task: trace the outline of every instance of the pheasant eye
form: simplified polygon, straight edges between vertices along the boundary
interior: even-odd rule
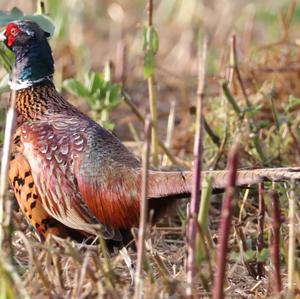
[[[11,34],[15,36],[17,33],[17,32],[16,28],[12,28],[10,32]]]
[[[20,28],[15,24],[11,23],[10,25],[9,23],[6,29],[6,34],[9,35],[15,36],[20,32]]]
[[[17,36],[17,35],[20,31],[19,27],[15,26],[17,25],[13,25],[9,28],[10,30],[9,31],[10,35]]]

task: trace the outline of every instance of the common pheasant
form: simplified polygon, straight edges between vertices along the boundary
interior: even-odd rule
[[[11,89],[16,90],[17,123],[13,143],[9,174],[9,180],[21,209],[29,221],[44,239],[50,233],[65,237],[78,230],[95,236],[99,229],[105,238],[119,241],[123,238],[120,232],[138,225],[140,206],[141,182],[141,162],[116,137],[66,101],[57,91],[53,83],[54,63],[48,40],[49,34],[32,21],[24,20],[7,24],[3,39],[7,47],[15,53],[14,77],[10,83]],[[179,199],[189,197],[191,188],[191,172],[166,172],[150,170],[148,191],[149,209],[154,210],[154,221]],[[238,184],[242,185],[257,182],[265,178],[272,180],[281,179],[294,174],[299,177],[298,168],[290,171],[286,169],[278,174],[271,170],[247,172],[238,172]],[[214,176],[214,188],[223,188],[226,184],[226,171],[204,173],[202,174]]]
[[[11,88],[16,90],[17,127],[13,142],[12,159],[10,164],[9,179],[21,209],[31,223],[44,238],[50,233],[64,236],[68,234],[68,228],[83,231],[89,234],[96,234],[100,228],[103,236],[108,239],[120,240],[122,237],[119,231],[129,229],[138,224],[141,186],[141,163],[115,136],[100,126],[69,103],[56,91],[52,79],[54,64],[50,47],[47,40],[49,34],[45,32],[36,24],[30,21],[17,21],[7,25],[4,35],[6,44],[16,55],[14,70],[15,79],[11,83]],[[190,195],[185,173],[173,172],[167,173],[151,171],[149,183],[149,207],[154,210],[156,219],[174,200]]]

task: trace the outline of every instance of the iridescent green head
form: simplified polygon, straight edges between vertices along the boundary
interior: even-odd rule
[[[11,79],[16,81],[16,84],[12,84],[12,88],[17,89],[25,88],[43,80],[51,78],[54,72],[54,63],[52,55],[52,52],[47,39],[51,35],[44,31],[34,22],[27,20],[23,20],[17,21],[8,24],[4,33],[3,39],[5,44],[9,48],[15,53],[16,59],[14,66],[14,73],[16,78]]]

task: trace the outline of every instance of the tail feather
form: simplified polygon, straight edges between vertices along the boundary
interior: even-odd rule
[[[236,186],[243,186],[250,185],[265,181],[272,181],[276,182],[281,181],[300,180],[300,167],[286,167],[282,168],[268,168],[248,170],[238,170],[237,175]],[[228,183],[228,179],[227,178],[228,174],[228,170],[223,170],[219,171],[218,170],[214,171],[203,171],[203,177],[212,177],[213,182],[212,184],[214,189],[222,189],[226,187]]]
[[[172,197],[172,195],[180,195],[181,193],[185,197],[189,196],[191,189],[191,183],[192,173],[188,171],[180,172],[181,171],[171,172],[149,171],[149,181],[148,196],[149,198],[168,197]]]
[[[149,171],[149,188],[148,194],[149,198],[160,198],[165,197],[167,198],[173,195],[178,198],[182,197],[186,197],[190,195],[192,188],[192,172],[188,171],[178,172],[180,171],[172,172]],[[300,167],[286,167],[282,168],[267,168],[247,170],[238,170],[237,177],[236,186],[245,186],[255,184],[264,181],[279,181],[300,180]],[[202,171],[202,178],[212,177],[212,185],[213,189],[225,189],[228,183],[228,170],[216,170],[214,171]]]

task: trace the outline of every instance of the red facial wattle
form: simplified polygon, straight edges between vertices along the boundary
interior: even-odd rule
[[[16,39],[16,37],[15,36],[11,36],[11,35],[7,37],[7,46],[12,47]]]
[[[7,41],[6,43],[8,47],[12,47],[13,46],[15,41],[17,37],[17,36],[21,30],[20,29],[16,24],[12,23],[8,24],[6,29],[5,34]]]

